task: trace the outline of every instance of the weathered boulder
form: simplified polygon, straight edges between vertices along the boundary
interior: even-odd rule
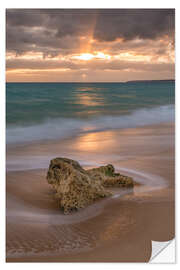
[[[110,187],[114,186],[119,187],[133,187],[133,182],[132,178],[120,175],[115,173],[113,165],[102,166],[98,168],[88,170],[84,170],[79,163],[73,160],[66,158],[56,158],[51,160],[49,168],[47,175],[47,179],[48,183],[52,185],[56,192],[56,197],[58,198],[60,206],[63,209],[64,213],[67,213],[74,209],[84,208],[91,203],[100,198],[106,197],[111,195],[111,192],[105,189],[105,187]]]
[[[101,178],[94,178],[93,181],[90,175],[80,166],[78,162],[65,158],[56,158],[51,160],[47,176],[48,183],[54,187],[56,191],[56,196],[59,200],[60,206],[64,211],[65,213],[69,212],[74,209],[84,208],[86,206],[97,199],[111,195],[111,193],[105,190],[101,182]]]
[[[102,185],[105,187],[133,187],[134,185],[133,180],[131,177],[125,176],[119,173],[115,173],[115,169],[114,169],[113,165],[109,164],[109,165],[91,169],[86,171],[92,176],[92,178],[99,176],[101,179]]]

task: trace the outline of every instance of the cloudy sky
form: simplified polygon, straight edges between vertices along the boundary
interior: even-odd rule
[[[76,9],[58,9],[8,9],[6,13],[6,61],[7,81],[17,82],[24,81],[31,82],[35,81],[84,82],[97,82],[102,81],[106,82],[151,79],[170,79],[174,77],[174,9],[108,9],[102,10],[90,9],[82,10]]]

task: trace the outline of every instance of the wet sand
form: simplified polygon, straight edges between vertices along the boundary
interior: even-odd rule
[[[115,130],[82,135],[62,141],[37,143],[27,146],[8,147],[7,152],[7,217],[7,262],[124,262],[148,262],[151,256],[151,241],[167,241],[174,238],[174,126],[171,122],[166,124],[133,129]],[[112,163],[116,169],[129,176],[133,176],[137,184],[133,190],[125,190],[113,189],[114,194],[111,198],[102,199],[82,210],[69,215],[64,215],[58,208],[57,202],[53,198],[53,191],[45,179],[50,157],[63,156],[76,159],[85,167],[91,167],[103,164]]]

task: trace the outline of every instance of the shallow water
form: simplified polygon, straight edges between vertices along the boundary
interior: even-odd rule
[[[145,193],[150,192],[154,190],[162,189],[168,187],[167,181],[162,177],[156,175],[139,172],[135,170],[120,168],[121,173],[123,173],[129,176],[133,177],[134,181],[141,185],[134,186],[134,189],[128,188],[119,189],[117,188],[113,188],[109,189],[114,194],[107,198],[100,200],[96,203],[89,206],[85,209],[82,209],[70,215],[65,215],[60,212],[58,208],[56,210],[48,209],[41,209],[40,207],[36,207],[29,204],[26,201],[22,204],[21,200],[18,200],[18,198],[12,195],[9,195],[8,198],[7,217],[9,222],[16,223],[41,223],[54,225],[67,224],[71,224],[86,220],[99,215],[107,204],[112,203],[112,200],[116,200],[127,195],[132,195],[133,199],[141,193]],[[31,180],[31,188],[37,189],[36,185],[33,188],[33,183]],[[42,172],[42,181],[44,181],[45,176]],[[50,192],[49,197],[54,195]],[[128,200],[132,198],[129,196],[126,199]],[[24,190],[24,194],[26,194],[26,190]],[[36,177],[36,172],[33,176]]]
[[[167,222],[165,215],[172,215],[173,211],[170,202],[173,197],[173,173],[174,155],[172,139],[174,130],[171,124],[135,129],[131,129],[99,133],[89,136],[83,136],[60,141],[10,147],[7,152],[7,166],[8,170],[7,177],[7,258],[37,258],[47,256],[47,258],[67,256],[81,252],[92,252],[97,248],[103,247],[118,239],[121,243],[124,238],[123,250],[128,243],[130,235],[142,238],[142,231],[146,228],[150,230],[155,227],[151,223],[160,218],[167,227],[166,234],[161,237],[165,240],[172,238],[173,232],[172,225],[166,224],[173,224],[172,218]],[[114,165],[117,171],[130,176],[140,185],[136,185],[133,190],[129,189],[112,189],[113,196],[100,200],[84,209],[67,216],[60,212],[53,198],[53,194],[45,179],[50,157],[57,156],[65,156],[79,160],[82,166],[88,168],[110,163]],[[149,224],[143,225],[149,219]],[[153,238],[158,240],[157,236]],[[16,163],[12,163],[14,159]]]
[[[30,143],[42,140],[50,140],[66,138],[73,135],[86,134],[107,130],[122,128],[128,128],[174,121],[174,90],[175,86],[174,81],[158,81],[156,82],[140,82],[118,83],[24,83],[7,83],[6,114],[7,118],[7,143]]]
[[[66,255],[72,257],[68,260],[73,260],[73,254],[84,253],[92,254],[91,262],[96,256],[96,251],[98,247],[101,255],[97,256],[96,261],[104,260],[111,261],[114,257],[115,261],[121,261],[125,258],[129,261],[133,260],[133,254],[139,251],[139,257],[139,261],[147,261],[151,254],[151,239],[164,241],[172,238],[174,234],[173,222],[174,176],[174,82],[161,82],[155,83],[99,84],[7,84],[7,160],[6,164],[7,172],[7,258],[43,258],[43,261],[53,258],[61,258]],[[85,168],[95,167],[112,163],[117,171],[133,177],[137,184],[133,189],[112,189],[113,196],[100,200],[84,209],[66,216],[60,211],[56,202],[53,198],[53,192],[47,184],[45,177],[48,166],[51,159],[60,156],[77,160]],[[120,252],[117,254],[118,249],[111,251],[111,244],[118,245]],[[144,245],[148,246],[147,254],[142,255],[146,249]],[[80,261],[86,260],[83,255]],[[101,252],[105,247],[107,252]]]

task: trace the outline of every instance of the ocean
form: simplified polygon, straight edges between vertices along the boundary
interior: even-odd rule
[[[7,258],[13,261],[54,261],[54,258],[62,262],[64,258],[70,261],[82,261],[88,258],[98,261],[109,260],[110,256],[115,256],[113,261],[123,261],[131,244],[130,254],[147,252],[146,243],[150,250],[148,259],[151,255],[151,239],[159,241],[171,240],[174,236],[174,139],[174,108],[175,86],[173,81],[157,81],[155,82],[100,83],[8,83],[6,99],[7,103],[6,170],[6,204]],[[135,185],[133,189],[119,188],[111,188],[112,196],[98,200],[85,208],[65,216],[60,209],[53,190],[46,178],[50,161],[57,157],[66,157],[77,161],[85,169],[112,164],[117,172],[133,178]]]
[[[30,143],[45,140],[56,140],[88,133],[116,129],[129,128],[174,121],[175,84],[174,80],[170,81],[148,81],[138,82],[140,81],[121,83],[6,83],[6,140],[8,145],[13,144]]]

